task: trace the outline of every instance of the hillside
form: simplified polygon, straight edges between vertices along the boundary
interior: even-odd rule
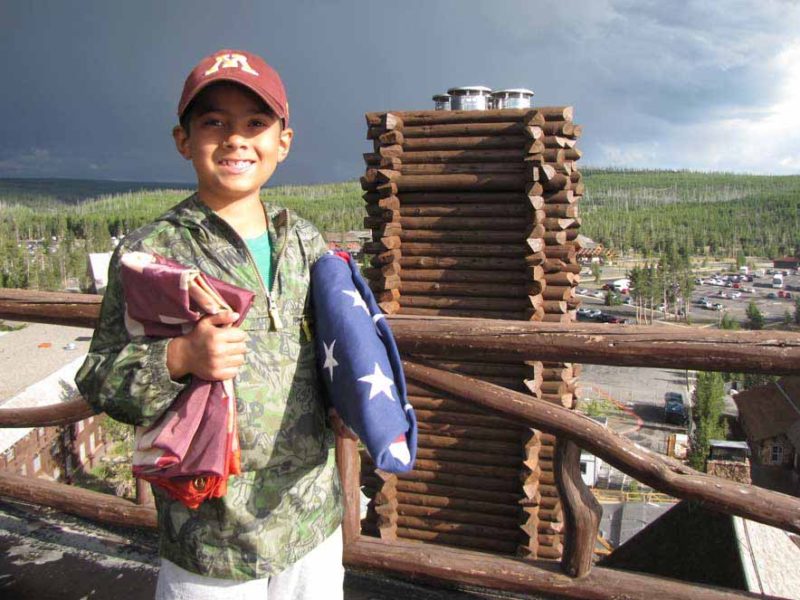
[[[631,250],[647,255],[657,255],[670,246],[685,254],[774,256],[797,253],[800,248],[800,176],[766,176],[676,171],[583,170],[587,192],[581,203],[582,233],[624,253]],[[166,184],[77,180],[0,179],[0,275],[9,273],[22,257],[16,240],[66,239],[71,253],[108,249],[110,236],[123,234],[145,223],[187,195],[190,191]],[[283,186],[265,189],[262,194],[271,202],[290,207],[325,231],[337,232],[363,228],[363,204],[359,185],[354,181],[310,186]],[[62,260],[58,270],[64,280],[74,269],[79,269],[83,260],[80,256]]]

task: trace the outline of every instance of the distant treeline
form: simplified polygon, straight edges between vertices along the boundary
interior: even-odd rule
[[[740,254],[771,257],[797,253],[800,248],[800,176],[764,176],[674,171],[584,170],[587,192],[581,203],[582,233],[609,247],[655,257],[671,247],[684,255],[736,256]],[[69,278],[85,278],[86,253],[111,249],[111,236],[121,236],[148,222],[189,194],[190,190],[150,183],[110,182],[79,180],[50,180],[0,179],[0,284],[4,287],[37,287],[41,289],[61,289]],[[362,193],[357,182],[269,188],[263,192],[268,201],[293,209],[316,224],[322,231],[339,232],[364,228]]]

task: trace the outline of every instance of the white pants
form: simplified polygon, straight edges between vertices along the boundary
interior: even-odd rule
[[[344,572],[342,561],[342,532],[340,526],[335,532],[312,551],[282,572],[271,577],[247,581],[237,581],[203,576],[188,571],[162,558],[155,596],[156,600],[342,600]]]

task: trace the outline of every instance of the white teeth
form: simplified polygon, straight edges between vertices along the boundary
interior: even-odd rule
[[[219,162],[224,166],[230,167],[238,171],[243,171],[251,167],[253,163],[247,160],[223,160]]]

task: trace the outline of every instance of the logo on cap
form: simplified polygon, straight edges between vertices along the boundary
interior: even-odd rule
[[[221,69],[230,68],[238,68],[245,72],[257,76],[260,74],[249,66],[246,56],[236,53],[229,53],[216,56],[214,65],[203,74],[207,76],[211,75],[217,72]]]

